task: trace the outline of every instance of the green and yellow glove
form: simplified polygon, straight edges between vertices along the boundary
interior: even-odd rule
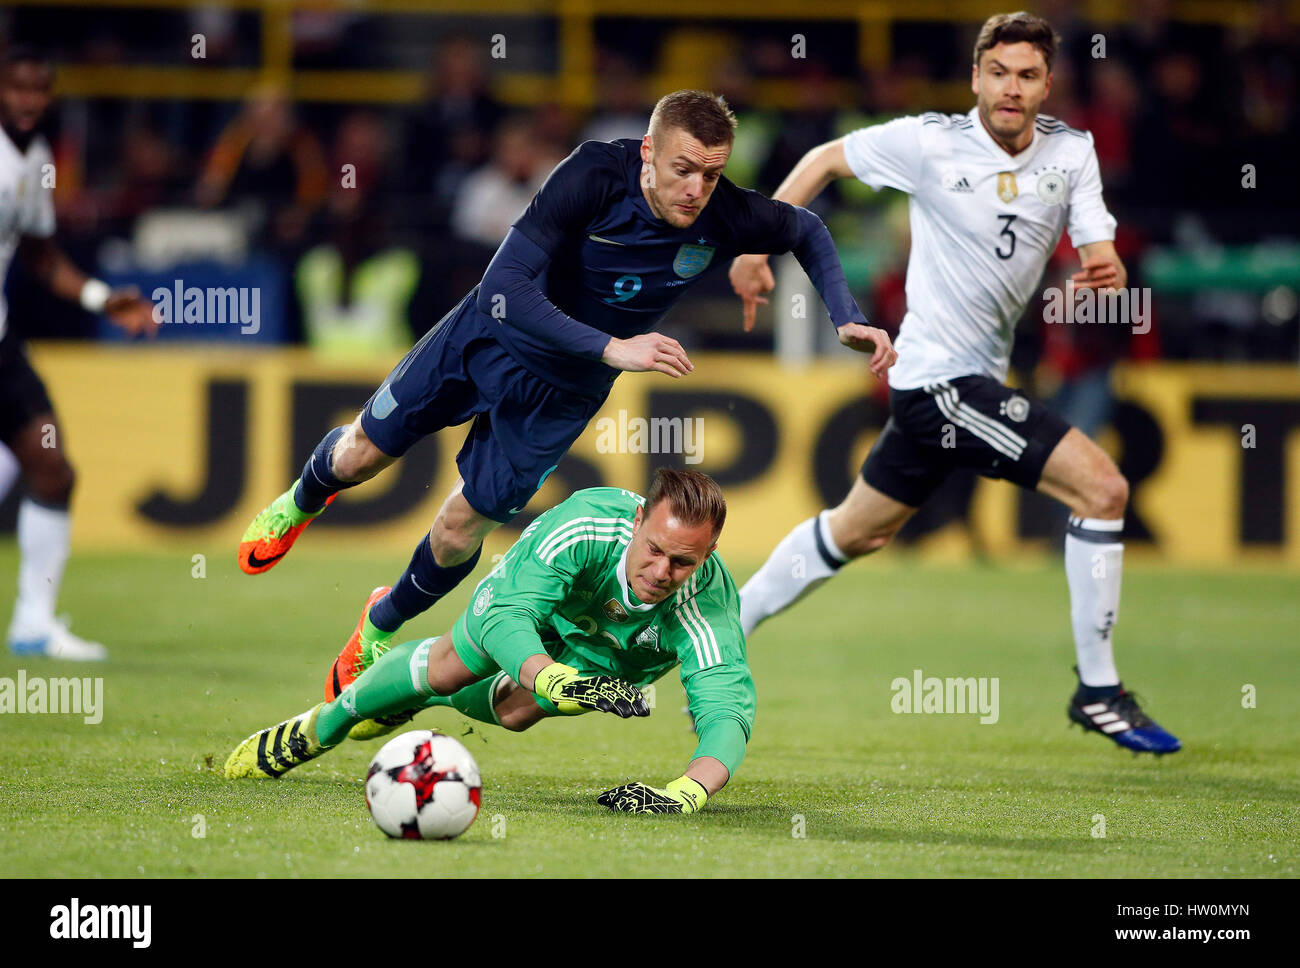
[[[639,689],[621,680],[604,675],[585,677],[579,676],[576,669],[560,663],[553,663],[537,673],[533,691],[551,701],[562,714],[573,715],[590,710],[613,713],[623,718],[650,715],[650,709],[645,697]]]
[[[703,807],[709,796],[703,785],[686,775],[672,781],[664,788],[657,788],[638,782],[626,784],[604,792],[597,798],[597,802],[617,812],[660,814],[691,814]]]

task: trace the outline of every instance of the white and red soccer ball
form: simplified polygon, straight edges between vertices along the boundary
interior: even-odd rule
[[[366,781],[366,801],[375,822],[389,837],[411,839],[450,839],[459,836],[474,822],[481,804],[481,780],[478,765],[467,749],[454,738],[426,730],[414,730],[399,735],[385,744],[371,762]]]

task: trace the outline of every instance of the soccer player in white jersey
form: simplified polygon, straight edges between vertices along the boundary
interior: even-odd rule
[[[882,548],[957,466],[1051,495],[1071,510],[1064,554],[1080,683],[1067,709],[1070,719],[1136,752],[1170,753],[1181,743],[1148,717],[1120,682],[1111,649],[1120,596],[1123,518],[1130,488],[1113,461],[1098,445],[1041,404],[1004,385],[1014,330],[1064,229],[1081,257],[1082,269],[1071,277],[1076,288],[1122,289],[1127,275],[1113,245],[1116,222],[1106,208],[1092,136],[1038,112],[1050,90],[1052,61],[1059,40],[1046,20],[1024,13],[993,15],[982,27],[975,46],[971,83],[978,103],[967,115],[922,114],[862,129],[809,151],[772,197],[805,206],[834,178],[856,177],[876,190],[889,187],[908,193],[912,242],[906,281],[907,310],[897,342],[898,362],[890,372],[891,416],[843,503],[795,527],[740,593],[745,634],[834,575],[845,562]],[[744,255],[732,262],[731,284],[745,302],[745,328],[752,328],[755,305],[775,285],[764,255]],[[798,555],[807,569],[791,569]]]
[[[28,489],[19,509],[17,535],[20,554],[18,593],[6,640],[12,653],[86,661],[105,659],[104,646],[75,637],[55,616],[55,607],[69,548],[69,504],[75,475],[63,448],[63,435],[44,385],[30,365],[17,334],[9,324],[7,305],[0,293],[0,440],[12,453]],[[51,150],[38,129],[51,101],[54,69],[49,61],[31,49],[14,47],[0,61],[0,284],[16,253],[30,271],[55,294],[79,302],[90,312],[106,312],[113,322],[132,333],[155,331],[151,305],[132,290],[114,290],[79,271],[53,241],[55,222],[52,192],[54,171]]]

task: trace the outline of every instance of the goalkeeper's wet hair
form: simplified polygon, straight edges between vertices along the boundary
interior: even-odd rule
[[[682,129],[706,147],[733,143],[736,124],[736,117],[722,96],[699,90],[679,90],[663,97],[657,102],[650,119],[648,131],[658,147],[662,133],[674,128]]]
[[[660,501],[667,501],[674,516],[686,525],[712,524],[714,539],[720,534],[726,519],[726,503],[720,487],[714,479],[704,473],[685,469],[657,468],[646,499],[645,513],[647,517]]]

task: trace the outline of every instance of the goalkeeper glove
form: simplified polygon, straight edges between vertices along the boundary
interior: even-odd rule
[[[587,677],[579,676],[576,669],[560,663],[553,663],[537,673],[533,691],[551,701],[562,714],[573,715],[592,710],[616,714],[623,718],[635,716],[648,716],[650,712],[647,700],[638,688],[613,677],[600,675]]]
[[[686,775],[668,783],[665,788],[657,788],[638,782],[629,783],[604,792],[597,798],[597,802],[617,812],[663,814],[691,814],[701,809],[709,796],[703,785]]]

